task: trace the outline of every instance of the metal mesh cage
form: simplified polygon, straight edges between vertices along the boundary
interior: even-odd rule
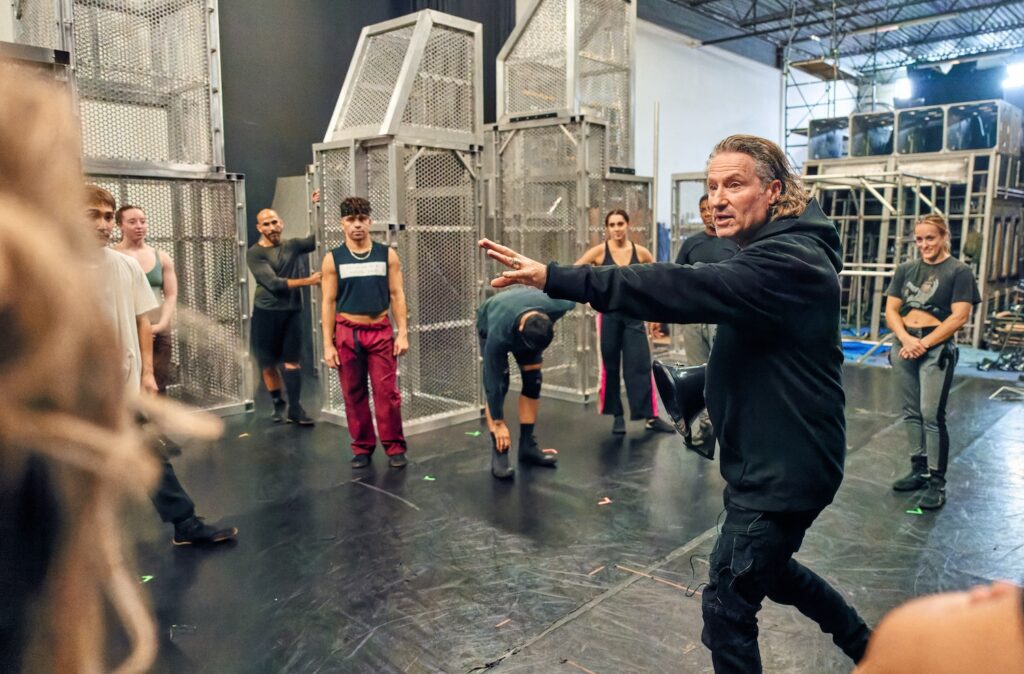
[[[402,118],[403,125],[475,133],[475,120],[474,39],[473,33],[437,26],[433,26]]]
[[[219,163],[211,120],[210,32],[206,0],[179,0],[164,2],[129,0],[106,0],[102,2],[76,0],[74,7],[74,53],[83,130],[83,152],[88,158],[193,164],[213,166]]]
[[[498,56],[500,90],[499,113],[502,123],[517,117],[553,112],[559,115],[583,115],[606,122],[608,129],[608,158],[613,166],[632,166],[633,102],[632,70],[635,26],[635,5],[627,0],[536,0]]]
[[[201,408],[216,408],[245,403],[252,398],[247,359],[247,293],[243,251],[244,231],[239,215],[241,180],[231,177],[220,179],[171,179],[130,176],[90,175],[88,180],[112,192],[119,204],[136,204],[145,210],[149,224],[148,243],[172,256],[179,281],[178,316],[173,334],[172,379],[167,393],[172,397]]]
[[[471,22],[430,10],[420,12],[364,28],[325,140],[327,142],[368,138],[385,135],[401,135],[432,141],[453,141],[465,144],[479,144],[482,120],[482,52],[480,24]]]
[[[537,10],[500,67],[504,67],[504,112],[509,115],[528,114],[532,112],[564,109],[568,105],[566,99],[569,51],[566,26],[569,19],[569,9],[568,0],[545,0]]]
[[[376,236],[396,248],[402,263],[407,304],[410,350],[399,363],[399,385],[402,397],[402,417],[408,427],[422,427],[454,417],[477,414],[479,407],[479,368],[475,327],[476,292],[479,282],[479,261],[473,252],[478,235],[477,179],[470,167],[474,158],[452,150],[395,143],[354,146],[346,145],[315,150],[322,196],[317,235],[325,254],[344,240],[337,214],[340,200],[354,193],[367,194],[373,208]],[[324,412],[343,420],[344,404],[336,373],[324,373]],[[379,224],[402,219],[403,231],[392,227],[380,233]]]

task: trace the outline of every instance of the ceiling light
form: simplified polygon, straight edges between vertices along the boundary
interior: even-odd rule
[[[1006,68],[1007,74],[1007,78],[1003,81],[1002,85],[1004,89],[1017,88],[1024,86],[1024,61],[1020,61],[1007,64]]]
[[[895,87],[895,91],[894,95],[896,99],[901,99],[905,100],[911,98],[913,93],[911,81],[909,78],[904,77],[899,79],[894,82]]]

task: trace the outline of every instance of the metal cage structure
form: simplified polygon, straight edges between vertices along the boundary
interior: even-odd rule
[[[479,146],[483,113],[482,80],[482,44],[480,24],[431,10],[416,13],[363,28],[324,141],[356,140],[389,135]]]
[[[374,235],[398,251],[402,264],[407,305],[410,350],[400,359],[398,377],[405,433],[411,434],[479,418],[482,402],[475,315],[481,282],[481,257],[475,252],[481,224],[482,58],[481,25],[428,9],[414,14],[364,28],[324,143],[314,145],[314,184],[321,197],[312,215],[320,259],[344,241],[339,214],[340,201],[351,195],[363,196],[371,202]],[[347,424],[338,375],[321,364],[322,417],[343,425]],[[314,344],[323,349],[319,312],[314,312]],[[319,304],[320,294],[314,287],[314,302]]]
[[[70,52],[79,114],[81,119],[84,157],[113,171],[129,162],[136,167],[160,168],[177,167],[193,171],[218,172],[224,168],[217,0],[21,0],[15,26],[16,42]]]
[[[67,52],[68,79],[81,124],[86,178],[112,192],[119,203],[133,203],[147,211],[152,242],[173,257],[179,277],[179,316],[173,332],[172,381],[167,394],[190,404],[223,414],[251,409],[254,383],[248,360],[248,278],[244,255],[246,242],[244,178],[224,171],[217,0],[20,0],[15,15],[15,40],[20,44]]]
[[[239,174],[199,173],[189,176],[162,177],[139,171],[110,172],[100,167],[86,164],[87,179],[111,192],[119,204],[137,204],[145,209],[149,224],[148,240],[154,247],[171,255],[179,281],[178,315],[172,335],[172,373],[167,395],[191,405],[224,414],[246,411],[251,403],[253,385],[247,350],[249,333],[248,298],[245,259],[246,241],[244,180]]]
[[[632,167],[634,158],[634,80],[636,4],[627,0],[534,0],[525,11],[497,57],[498,124],[505,124],[525,118],[541,116],[581,116],[605,122],[610,166]]]
[[[845,272],[843,312],[849,326],[875,341],[880,337],[884,287],[897,264],[916,258],[912,227],[918,218],[931,212],[942,214],[950,225],[952,253],[973,268],[983,301],[958,335],[958,341],[980,347],[987,320],[1011,301],[1013,288],[1024,272],[1021,243],[1024,238],[1024,177],[1021,164],[1022,111],[1003,101],[980,101],[849,116],[847,155],[807,160],[803,178],[822,202],[826,213],[836,221],[844,238],[844,255],[849,266]],[[842,135],[843,126],[834,119],[819,127],[822,134]],[[833,140],[828,147],[844,148]]]
[[[628,212],[635,243],[648,244],[652,235],[651,179],[613,172],[608,155],[607,123],[578,117],[565,117],[496,125],[491,132],[485,159],[493,185],[488,213],[494,237],[533,259],[571,264],[590,247],[603,241],[605,213],[618,207]],[[598,354],[593,310],[581,305],[560,319],[553,342],[545,352],[545,395],[584,402],[597,392]]]

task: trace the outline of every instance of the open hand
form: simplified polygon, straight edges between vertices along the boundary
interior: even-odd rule
[[[479,243],[480,247],[484,249],[489,257],[510,268],[510,271],[505,271],[498,277],[491,281],[492,287],[501,288],[516,284],[531,286],[543,290],[546,283],[547,271],[546,265],[525,257],[510,248],[483,238]]]

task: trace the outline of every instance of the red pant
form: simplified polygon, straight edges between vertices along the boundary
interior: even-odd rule
[[[371,454],[377,446],[369,402],[368,373],[372,388],[376,419],[381,441],[387,456],[405,452],[406,446],[402,427],[400,394],[397,384],[397,360],[393,353],[393,329],[388,319],[367,325],[352,322],[339,315],[336,319],[335,345],[339,355],[339,378],[345,404],[345,411],[354,454]]]

